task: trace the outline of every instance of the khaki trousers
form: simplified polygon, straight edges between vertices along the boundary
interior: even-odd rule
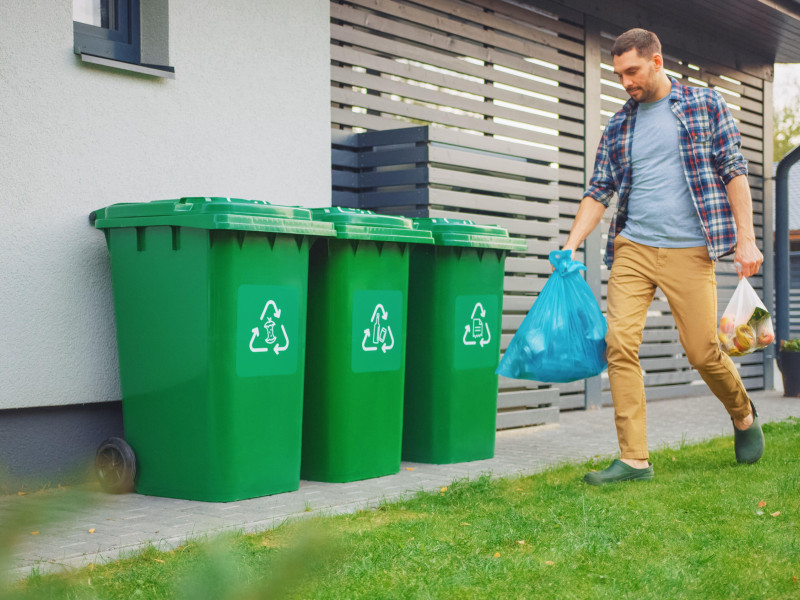
[[[645,389],[638,354],[648,309],[654,298],[656,287],[660,288],[666,296],[680,335],[680,340],[690,364],[698,371],[710,389],[723,404],[731,417],[740,420],[750,414],[750,400],[733,361],[719,349],[717,338],[717,298],[714,266],[705,247],[678,249],[648,247],[618,236],[615,240],[615,254],[608,285],[607,333],[608,367],[621,458],[648,460]]]

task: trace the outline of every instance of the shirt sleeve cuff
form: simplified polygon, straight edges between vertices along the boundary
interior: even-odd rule
[[[747,175],[747,167],[745,162],[739,161],[735,161],[723,168],[721,175],[722,181],[726,186],[731,180],[740,175]]]
[[[590,186],[584,193],[584,197],[589,197],[601,203],[606,207],[608,207],[610,203],[611,198],[613,197],[613,193],[602,189],[596,186]]]

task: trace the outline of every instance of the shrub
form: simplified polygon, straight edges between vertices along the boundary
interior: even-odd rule
[[[800,338],[794,338],[796,339],[784,340],[781,343],[781,350],[787,352],[800,352]]]

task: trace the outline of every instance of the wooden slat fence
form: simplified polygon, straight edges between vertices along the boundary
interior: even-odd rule
[[[381,213],[400,214],[408,217],[467,218],[477,223],[501,225],[513,236],[527,238],[526,252],[514,253],[506,260],[505,290],[501,345],[504,350],[533,301],[533,296],[542,289],[545,279],[537,276],[549,264],[541,257],[548,253],[558,232],[558,190],[554,166],[539,159],[540,150],[533,147],[522,149],[528,156],[518,156],[521,149],[496,138],[472,135],[459,131],[422,126],[344,135],[357,137],[355,158],[345,155],[335,179],[347,184],[353,173],[346,163],[355,162],[358,166],[359,193],[354,197],[348,189],[334,190],[334,204],[369,209]],[[557,389],[535,389],[533,382],[517,382],[504,379],[501,384],[499,428],[551,421],[556,418],[559,404]],[[513,149],[518,155],[503,153]]]
[[[528,251],[507,260],[502,345],[503,351],[550,273],[547,253],[559,245],[561,208],[580,199],[583,177],[583,32],[580,25],[538,8],[495,0],[410,2],[403,0],[350,0],[331,3],[331,34],[332,128],[354,132],[393,130],[407,125],[417,133],[374,137],[359,153],[361,161],[382,161],[361,164],[362,207],[414,216],[456,217],[505,226],[512,235],[528,238]],[[501,378],[499,427],[535,424],[551,413],[546,407],[558,406],[559,390],[553,386]],[[348,187],[335,187],[335,202],[348,205]],[[345,182],[349,168],[337,164],[333,179]],[[569,393],[575,405],[584,405],[582,390]]]

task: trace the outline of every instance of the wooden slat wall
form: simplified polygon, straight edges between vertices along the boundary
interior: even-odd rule
[[[528,238],[528,253],[512,256],[507,263],[502,345],[503,351],[550,273],[547,253],[558,247],[563,221],[572,217],[582,192],[584,156],[583,105],[583,29],[573,13],[569,21],[539,8],[496,0],[334,0],[331,5],[331,53],[332,125],[335,130],[360,132],[429,124],[432,138],[427,144],[430,181],[421,182],[413,169],[390,176],[382,172],[383,183],[430,188],[430,216],[456,216],[506,226],[513,235]],[[532,413],[521,410],[527,407],[558,406],[558,387],[501,378],[499,427],[531,424]],[[335,195],[347,203],[349,168],[341,163],[334,172]],[[565,392],[574,406],[584,406],[583,387]],[[409,213],[409,209],[394,202],[393,211]],[[383,189],[383,196],[370,200],[392,203]]]
[[[712,87],[720,92],[728,104],[742,135],[742,153],[748,162],[749,178],[753,198],[756,235],[763,242],[764,186],[763,182],[764,166],[764,81],[733,69],[674,54],[671,48],[664,48],[665,65],[669,74],[686,84],[701,87]],[[666,301],[659,289],[649,313],[640,354],[641,358],[648,398],[652,399],[708,393],[697,371],[691,369],[680,345],[677,331]],[[604,33],[602,39],[603,78],[602,83],[602,122],[604,126],[612,114],[619,110],[628,97],[613,74],[610,50],[616,34]],[[763,353],[755,353],[735,360],[746,385],[749,390],[764,389]],[[730,256],[719,262],[717,270],[719,312],[724,310],[738,282]],[[749,280],[763,298],[763,278],[761,274]],[[603,386],[604,403],[610,403],[610,391],[606,377]],[[603,268],[603,309],[605,305],[608,271]],[[603,226],[605,234],[612,211],[608,210]]]
[[[541,272],[545,264],[536,245],[553,244],[534,240],[555,238],[558,233],[558,185],[555,165],[539,160],[542,149],[514,144],[493,137],[479,136],[449,129],[420,126],[352,134],[343,130],[334,131],[332,156],[334,185],[333,205],[367,208],[380,213],[398,214],[412,217],[465,218],[485,224],[496,224],[506,227],[512,236],[528,238],[527,251],[512,253],[506,262],[505,293],[506,305],[516,303],[526,307],[531,305],[533,295],[541,290],[544,279],[528,275]],[[506,390],[499,394],[497,428],[557,422],[560,405],[558,388],[536,389],[533,383],[504,380]],[[514,313],[503,317],[502,349],[507,347],[510,338],[509,329],[516,330],[523,315]]]
[[[358,134],[344,130],[332,130],[332,195],[333,205],[340,206],[357,207],[360,188],[357,139]]]

